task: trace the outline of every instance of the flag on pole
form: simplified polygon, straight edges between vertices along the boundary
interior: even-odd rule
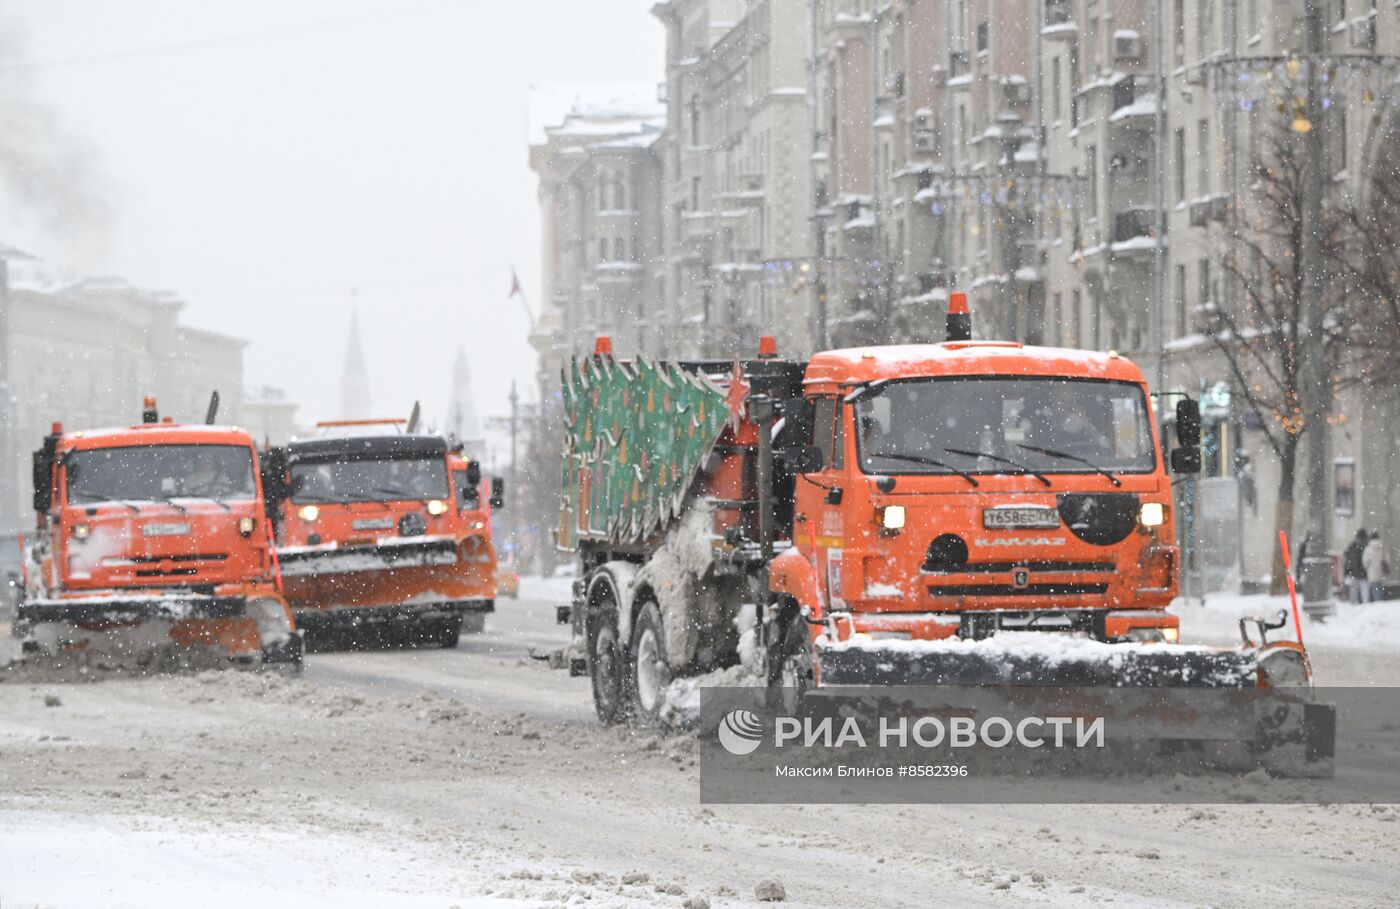
[[[511,271],[512,284],[508,299],[518,296],[523,296],[524,290],[513,267]]]

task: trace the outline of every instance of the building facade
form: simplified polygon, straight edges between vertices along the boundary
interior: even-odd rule
[[[1366,202],[1400,135],[1400,8],[1367,0],[1319,3],[1321,45],[1306,57],[1306,5],[1199,0],[671,0],[652,8],[668,29],[665,132],[651,146],[660,168],[657,302],[668,330],[645,350],[658,355],[740,354],[751,337],[773,330],[795,354],[819,347],[938,339],[949,288],[972,291],[979,334],[1036,343],[1122,352],[1136,359],[1159,393],[1186,392],[1204,401],[1206,470],[1180,488],[1193,591],[1230,588],[1271,572],[1276,507],[1285,498],[1272,420],[1288,420],[1260,405],[1253,375],[1222,340],[1221,320],[1244,327],[1252,317],[1244,300],[1267,229],[1260,171],[1277,139],[1317,130],[1327,207]],[[1362,527],[1386,531],[1393,562],[1400,562],[1400,497],[1389,480],[1400,466],[1400,410],[1394,390],[1359,384],[1341,389],[1323,431],[1331,551]],[[1302,104],[1309,59],[1315,59],[1320,102],[1304,119]],[[1295,536],[1305,527],[1307,464],[1297,469]]]
[[[243,357],[246,341],[184,325],[179,320],[185,304],[173,294],[139,289],[117,278],[93,278],[73,284],[51,281],[37,263],[10,263],[8,289],[8,348],[0,353],[6,359],[11,398],[8,452],[0,453],[0,463],[8,465],[1,481],[9,486],[10,513],[0,515],[0,531],[23,530],[33,525],[29,452],[37,448],[56,420],[71,429],[138,423],[143,397],[155,394],[162,414],[180,421],[203,421],[213,391],[221,392],[220,422],[238,424],[242,419]]]

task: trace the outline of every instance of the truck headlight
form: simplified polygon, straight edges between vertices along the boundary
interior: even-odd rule
[[[881,522],[884,529],[895,531],[903,529],[906,521],[906,510],[904,506],[898,505],[890,505],[883,508]]]
[[[84,523],[75,525],[73,529],[73,535],[76,540],[85,540],[89,538],[90,534],[90,526]]]
[[[242,536],[247,537],[251,536],[255,525],[253,518],[245,516],[239,519],[238,524],[238,528]]]
[[[1164,524],[1165,513],[1163,504],[1155,502],[1146,502],[1141,505],[1140,514],[1140,523],[1146,527],[1155,527]]]
[[[443,514],[447,511],[447,505],[443,501],[434,499],[427,502],[427,509],[430,515],[435,516],[439,516]]]
[[[315,522],[319,516],[319,508],[314,505],[305,505],[299,511],[299,517],[304,521],[310,523]]]

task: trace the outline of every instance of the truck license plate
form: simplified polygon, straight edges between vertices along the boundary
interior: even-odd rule
[[[392,518],[376,518],[374,519],[365,519],[353,520],[352,525],[354,530],[367,530],[392,529],[394,525]]]
[[[142,526],[142,536],[153,537],[179,536],[189,534],[192,526],[187,523],[152,523]]]
[[[1016,529],[1031,528],[1042,529],[1059,528],[1060,520],[1058,513],[1055,509],[1039,507],[1025,507],[1023,508],[988,508],[983,510],[984,527],[991,529]]]

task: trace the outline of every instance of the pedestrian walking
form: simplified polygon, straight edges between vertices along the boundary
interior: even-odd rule
[[[1380,596],[1379,584],[1384,577],[1385,561],[1381,540],[1379,532],[1374,532],[1363,552],[1363,565],[1365,572],[1365,578],[1363,582],[1363,602],[1371,602]]]
[[[1361,584],[1365,577],[1365,570],[1363,562],[1363,553],[1370,540],[1370,535],[1367,529],[1361,528],[1344,551],[1343,562],[1343,575],[1348,589],[1349,601],[1354,604],[1363,602],[1361,595]]]

